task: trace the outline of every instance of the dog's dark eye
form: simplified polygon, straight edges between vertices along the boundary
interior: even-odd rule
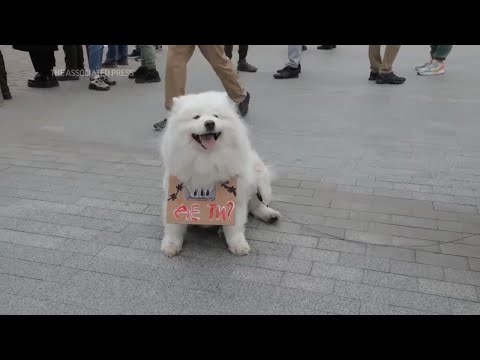
[[[200,118],[200,115],[197,115],[192,118],[196,120]]]
[[[218,118],[218,115],[212,115],[217,118]]]

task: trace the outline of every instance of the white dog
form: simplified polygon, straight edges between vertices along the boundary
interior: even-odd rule
[[[248,212],[266,222],[276,221],[281,213],[267,206],[272,196],[269,171],[256,152],[252,149],[248,136],[246,127],[236,111],[234,104],[224,92],[210,92],[192,94],[176,98],[161,142],[161,152],[165,169],[163,185],[167,196],[170,175],[174,175],[190,189],[210,188],[216,184],[237,176],[236,212],[236,225],[222,227],[230,252],[239,255],[247,255],[250,249],[244,235]],[[174,256],[181,251],[187,225],[166,223],[166,214],[164,210],[164,233],[161,248],[167,256]]]

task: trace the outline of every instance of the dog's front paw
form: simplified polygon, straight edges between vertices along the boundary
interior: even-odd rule
[[[246,255],[250,252],[250,247],[246,240],[244,236],[243,235],[238,237],[233,241],[230,241],[229,246],[229,250],[234,254],[242,256],[242,255]]]
[[[273,223],[279,220],[280,218],[280,212],[276,210],[270,209],[270,213],[269,213],[267,222],[269,223]]]
[[[163,253],[170,257],[176,256],[182,250],[181,246],[179,246],[171,242],[163,240],[162,242],[161,249]]]

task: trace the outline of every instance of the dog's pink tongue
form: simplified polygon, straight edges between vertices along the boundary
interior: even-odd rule
[[[213,134],[203,134],[205,135],[200,135],[200,140],[202,144],[205,148],[209,149],[213,148],[216,144],[216,141]]]

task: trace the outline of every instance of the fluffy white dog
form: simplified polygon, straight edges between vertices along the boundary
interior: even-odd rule
[[[246,127],[236,111],[235,106],[226,93],[210,91],[198,94],[191,94],[176,98],[161,141],[161,153],[165,169],[163,185],[167,196],[170,175],[174,175],[189,189],[208,188],[237,176],[236,213],[235,225],[222,227],[230,252],[239,255],[247,255],[250,249],[244,234],[249,211],[256,217],[266,222],[276,221],[281,216],[279,212],[267,206],[272,196],[269,171],[256,152],[252,149],[248,136]],[[181,251],[187,225],[166,223],[166,214],[164,210],[164,233],[161,248],[167,256],[174,256]]]

